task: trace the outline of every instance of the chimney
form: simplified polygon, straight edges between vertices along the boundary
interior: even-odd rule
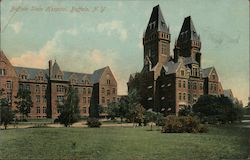
[[[52,60],[49,60],[48,64],[49,62],[49,78],[53,77],[52,76]]]

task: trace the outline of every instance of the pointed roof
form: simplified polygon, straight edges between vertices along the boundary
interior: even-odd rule
[[[200,37],[196,31],[194,25],[192,21],[191,16],[189,16],[185,18],[178,38],[178,41],[191,40],[193,40],[200,41]]]
[[[107,66],[105,67],[94,71],[94,72],[91,78],[92,83],[94,84],[99,82],[102,76],[102,75],[107,68],[110,68]]]
[[[48,75],[48,69],[33,68],[23,67],[14,66],[15,70],[17,75],[19,75],[24,71],[26,71],[28,75],[27,79],[28,78],[30,80],[35,80],[36,78],[37,73],[38,73],[42,72],[45,76]]]
[[[150,17],[150,19],[147,26],[146,33],[148,33],[156,30],[159,31],[168,33],[169,31],[169,29],[165,21],[163,16],[159,5],[158,5],[154,7]]]
[[[181,64],[181,62],[174,63],[173,61],[170,61],[166,63],[163,67],[165,69],[166,73],[167,74],[171,74],[176,73],[178,69]]]
[[[61,70],[57,62],[55,61],[52,67],[52,76],[57,75],[60,71],[61,73]]]
[[[202,69],[202,77],[204,78],[208,77],[212,70],[216,68],[213,67],[209,67],[209,68]]]

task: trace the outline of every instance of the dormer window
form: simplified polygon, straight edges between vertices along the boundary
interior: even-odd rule
[[[181,70],[181,76],[184,76],[184,70]]]
[[[0,76],[5,76],[6,74],[6,69],[0,69]]]
[[[107,83],[108,84],[110,84],[110,80],[108,78]]]
[[[27,80],[27,75],[22,75],[20,76],[22,80]]]

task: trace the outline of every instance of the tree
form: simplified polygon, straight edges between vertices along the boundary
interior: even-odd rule
[[[100,113],[104,112],[104,110],[102,106],[98,104],[96,104],[94,98],[91,98],[91,100],[89,110],[89,117],[94,118],[99,118],[100,117]]]
[[[192,109],[195,114],[196,114],[201,118],[206,121],[210,121],[213,123],[221,122],[224,123],[233,122],[237,120],[240,120],[242,116],[242,109],[231,101],[228,97],[223,96],[217,97],[219,96],[207,95],[202,95],[198,100],[196,104],[195,103]]]
[[[8,125],[9,123],[10,125],[11,120],[12,122],[15,116],[15,114],[12,110],[10,104],[6,98],[2,98],[1,100],[0,98],[0,122],[1,126],[3,124],[6,130]],[[1,92],[0,94],[1,96]]]
[[[33,108],[33,104],[31,96],[31,92],[29,90],[25,89],[19,89],[16,97],[14,97],[18,100],[16,101],[15,102],[15,103],[19,113],[23,115],[22,118],[24,118],[24,116],[28,117],[29,112],[30,114],[31,108],[32,106]]]
[[[140,124],[138,125],[141,126],[142,121],[143,123],[145,109],[144,108],[140,103],[140,97],[136,89],[135,89],[131,91],[130,91],[128,95],[124,100],[123,104],[125,108],[124,109],[125,112],[127,108],[126,118],[131,122],[134,123],[136,122]]]
[[[116,102],[112,102],[108,104],[107,108],[107,112],[109,119],[110,117],[112,121],[113,120],[117,117],[120,117],[120,107],[118,103]]]
[[[178,114],[180,115],[178,116],[187,116],[192,114],[192,110],[190,106],[184,106],[184,107],[180,109]]]
[[[157,120],[157,113],[149,109],[149,111],[148,109],[145,113],[145,117],[144,122],[145,124],[150,123],[150,130],[152,131],[153,122],[154,124]]]
[[[61,110],[61,112],[58,118],[60,123],[63,124],[64,124],[65,127],[67,127],[76,122],[79,121],[80,117],[79,104],[79,98],[77,93],[75,89],[70,86],[67,92],[66,96],[66,100],[64,100],[62,104],[59,104],[59,106]]]

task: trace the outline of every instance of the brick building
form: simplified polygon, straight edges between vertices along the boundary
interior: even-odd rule
[[[197,32],[190,16],[185,18],[177,40],[175,41],[174,54],[173,58],[170,54],[170,49],[171,37],[170,30],[163,16],[159,5],[154,7],[143,37],[144,53],[144,65],[142,70],[140,73],[140,85],[139,87],[142,100],[141,101],[142,105],[147,109],[152,108],[156,111],[174,113],[178,114],[179,108],[186,106],[192,106],[202,94],[208,94],[219,95],[223,94],[223,89],[216,71],[214,67],[202,69],[201,64],[201,56],[202,58],[200,36]],[[128,87],[129,92],[133,89],[132,84],[136,74],[131,74],[129,78]]]
[[[30,115],[28,115],[32,118],[39,118],[46,117],[46,109],[50,109],[51,113],[50,117],[54,118],[59,115],[60,111],[57,107],[57,104],[62,102],[65,97],[66,91],[69,86],[73,86],[77,90],[80,100],[79,104],[80,110],[80,114],[83,116],[88,116],[89,112],[90,101],[93,99],[95,103],[105,107],[109,102],[116,101],[117,97],[117,83],[115,78],[111,70],[108,66],[101,69],[95,71],[91,74],[72,72],[62,71],[56,60],[52,65],[52,61],[50,60],[48,65],[48,69],[44,69],[21,67],[16,67],[11,64],[3,52],[4,51],[0,51],[0,89],[4,89],[3,96],[6,96],[14,108],[15,106],[15,96],[17,95],[18,89],[26,88],[26,89],[30,90],[32,98],[33,104]]]

